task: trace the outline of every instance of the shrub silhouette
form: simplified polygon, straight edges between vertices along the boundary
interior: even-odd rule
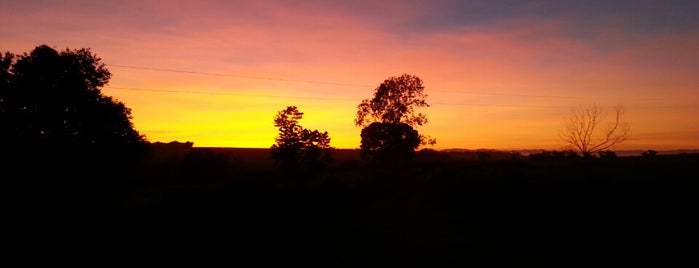
[[[576,152],[572,150],[555,151],[557,150],[549,151],[545,150],[544,152],[531,154],[528,157],[529,159],[538,161],[565,160],[577,159],[581,156]]]
[[[616,153],[613,151],[599,151],[598,153],[598,157],[601,159],[607,160],[616,159],[617,157]]]
[[[653,158],[657,156],[657,151],[653,150],[648,150],[644,152],[643,151],[642,156],[645,158]]]

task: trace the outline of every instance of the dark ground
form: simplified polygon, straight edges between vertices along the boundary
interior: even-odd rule
[[[35,191],[21,191],[24,199],[13,198],[15,232],[18,238],[16,252],[37,252],[24,259],[28,265],[35,261],[85,263],[92,267],[290,267],[350,267],[401,266],[444,267],[521,265],[580,266],[634,265],[639,264],[670,266],[694,264],[699,234],[696,221],[699,159],[697,154],[658,155],[651,157],[621,157],[610,159],[534,159],[506,154],[469,154],[426,152],[419,154],[414,161],[391,167],[367,165],[351,151],[340,151],[326,171],[315,176],[282,174],[273,170],[264,150],[220,150],[196,148],[185,152],[164,151],[152,152],[144,159],[123,164],[99,166],[105,159],[58,161],[55,166],[30,169],[13,166],[27,175],[12,177],[9,181],[31,178],[42,178],[21,187],[37,187]],[[73,167],[92,166],[75,173]],[[48,180],[48,174],[64,174]],[[24,196],[32,192],[36,198]]]

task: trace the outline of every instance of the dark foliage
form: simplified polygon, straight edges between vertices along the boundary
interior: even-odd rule
[[[529,155],[529,159],[536,160],[557,160],[576,159],[580,158],[580,155],[576,152],[572,150],[557,151],[555,150],[553,151],[544,151],[540,153],[536,153],[532,154]]]
[[[410,125],[402,123],[383,123],[375,122],[361,130],[361,152],[362,157],[367,159],[376,160],[383,163],[387,162],[398,161],[413,158],[415,150],[420,144],[420,138],[417,131],[413,129]]]
[[[657,156],[657,151],[653,150],[648,150],[642,153],[642,155],[643,157],[648,158],[653,158]]]
[[[425,114],[415,112],[415,108],[426,107],[430,107],[425,99],[424,88],[422,81],[419,77],[407,74],[404,74],[398,77],[391,77],[386,80],[376,88],[373,99],[364,99],[359,105],[357,115],[354,123],[358,126],[367,126],[373,122],[392,123],[394,124],[403,123],[413,126],[427,124],[427,118]]]
[[[607,151],[600,151],[597,153],[599,158],[601,159],[605,159],[610,160],[618,158],[615,152],[610,150],[605,150]]]
[[[279,136],[275,139],[276,144],[272,145],[270,151],[272,157],[276,162],[279,168],[286,172],[290,172],[303,171],[315,174],[323,170],[332,159],[332,148],[330,145],[330,138],[327,132],[320,132],[316,130],[311,131],[302,127],[297,121],[303,118],[303,113],[299,111],[297,107],[289,105],[286,109],[278,112],[274,120],[274,125],[279,128]]]
[[[87,49],[58,51],[45,45],[37,46],[30,54],[16,55],[8,52],[0,56],[0,138],[3,144],[0,156],[0,166],[10,182],[15,184],[16,194],[27,193],[40,203],[45,201],[62,209],[77,211],[104,206],[109,202],[113,184],[137,162],[146,149],[145,139],[132,127],[130,111],[124,104],[102,94],[100,88],[108,82],[111,75],[99,58]]]
[[[35,48],[31,53],[17,56],[7,52],[0,61],[0,124],[3,128],[0,137],[4,143],[16,146],[31,146],[35,147],[54,146],[68,146],[87,147],[102,146],[119,147],[131,145],[143,145],[145,138],[134,129],[131,120],[131,111],[122,103],[101,93],[100,88],[108,82],[111,75],[99,58],[88,49],[83,49],[58,51],[44,44]]]

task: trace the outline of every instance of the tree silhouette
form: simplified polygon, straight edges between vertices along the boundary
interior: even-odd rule
[[[270,152],[278,167],[285,171],[296,171],[303,170],[311,173],[315,173],[321,170],[328,164],[331,159],[332,149],[330,145],[330,138],[327,132],[320,132],[316,130],[311,131],[299,125],[298,120],[302,119],[303,115],[296,106],[288,106],[286,109],[278,112],[274,120],[274,124],[279,130],[279,135],[275,138],[276,144],[271,146]]]
[[[413,127],[422,125],[427,123],[427,115],[416,112],[416,108],[429,107],[425,99],[424,88],[422,81],[418,76],[406,74],[396,77],[390,77],[377,87],[373,99],[364,99],[358,106],[357,116],[354,121],[355,125],[363,127],[361,135],[361,142],[362,156],[367,157],[374,156],[374,159],[401,158],[410,158],[418,146],[423,144],[434,145],[437,140],[420,135]]]
[[[362,100],[358,107],[357,116],[355,120],[355,125],[366,127],[373,122],[390,123],[394,124],[403,123],[411,126],[422,125],[428,122],[426,115],[421,113],[415,113],[415,108],[424,107],[429,107],[429,105],[425,100],[424,87],[421,79],[416,76],[404,74],[398,77],[391,77],[384,81],[375,91],[374,98]]]
[[[39,215],[47,213],[57,218],[71,218],[67,215],[103,216],[110,214],[122,183],[130,174],[146,148],[145,138],[134,129],[131,120],[131,110],[122,103],[101,93],[100,88],[109,82],[111,75],[99,58],[88,49],[58,51],[45,45],[35,47],[29,54],[16,55],[9,52],[0,54],[0,141],[2,145],[0,152],[0,167],[5,183],[16,185],[12,187],[26,202],[26,210]],[[67,232],[88,237],[81,229]]]
[[[8,52],[0,59],[0,124],[4,129],[0,135],[3,141],[20,146],[49,146],[64,145],[75,147],[142,145],[146,139],[135,130],[131,121],[131,110],[122,103],[101,93],[100,88],[109,82],[111,75],[99,58],[88,49],[84,49],[58,51],[44,44],[35,48],[31,53],[18,56]]]
[[[582,155],[592,155],[594,152],[599,154],[628,139],[630,135],[630,127],[628,123],[622,121],[623,109],[619,106],[615,107],[615,115],[613,121],[606,123],[606,129],[599,129],[599,125],[603,122],[603,114],[599,106],[594,105],[587,107],[580,107],[572,111],[570,116],[564,123],[564,130],[560,134],[561,139],[565,142],[568,149],[573,150]]]

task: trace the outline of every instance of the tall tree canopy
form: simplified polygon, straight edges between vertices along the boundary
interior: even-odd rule
[[[363,127],[361,134],[361,142],[362,156],[370,158],[385,160],[407,158],[411,157],[418,146],[422,144],[432,145],[437,142],[420,134],[413,128],[427,123],[427,116],[416,111],[416,108],[429,107],[425,99],[427,96],[424,92],[424,87],[421,79],[415,75],[404,74],[397,77],[391,77],[387,79],[377,87],[373,99],[364,99],[358,106],[357,116],[354,121],[356,126]]]
[[[0,124],[3,128],[0,135],[3,142],[18,145],[25,145],[116,146],[145,143],[145,137],[135,130],[132,123],[131,110],[123,103],[101,93],[100,88],[108,83],[111,75],[99,58],[88,49],[82,49],[58,51],[46,45],[37,46],[30,54],[16,55],[8,52],[0,56]]]
[[[396,77],[391,77],[385,80],[376,90],[372,99],[364,99],[358,106],[357,116],[355,119],[355,125],[365,127],[374,122],[397,124],[402,123],[412,126],[422,125],[428,122],[425,114],[420,113],[416,113],[415,109],[422,107],[430,107],[425,99],[427,96],[424,92],[424,87],[420,78],[416,76],[407,74]]]

